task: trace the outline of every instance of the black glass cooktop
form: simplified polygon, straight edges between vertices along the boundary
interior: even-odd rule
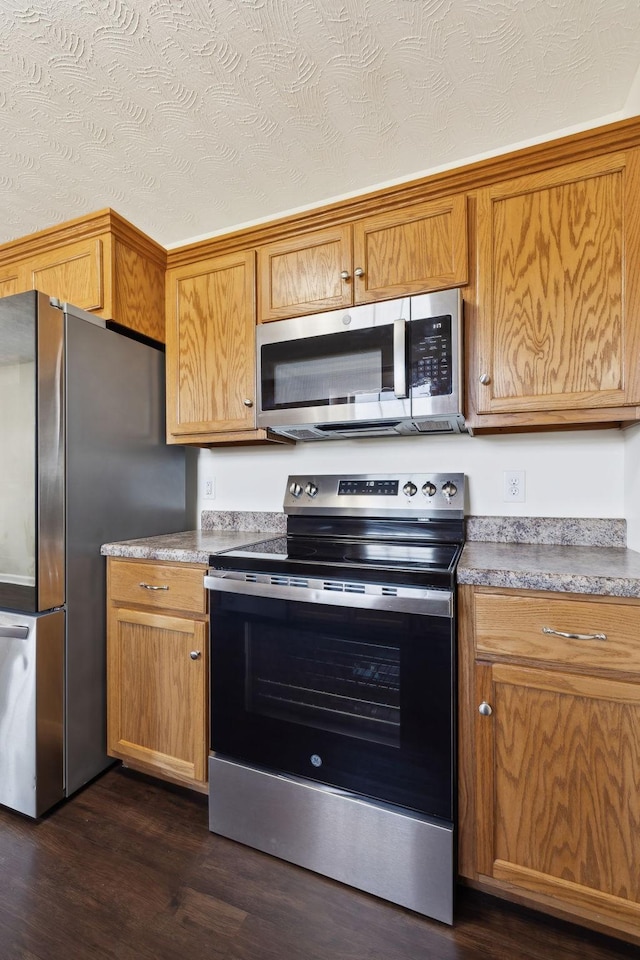
[[[431,584],[435,586],[450,587],[462,546],[458,543],[438,543],[394,542],[282,536],[210,556],[210,566],[215,569],[278,574],[366,579],[379,582]]]

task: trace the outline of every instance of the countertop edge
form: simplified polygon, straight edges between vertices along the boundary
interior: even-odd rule
[[[535,590],[551,592],[584,594],[625,598],[640,598],[640,579],[630,578],[618,578],[538,572],[532,573],[515,572],[504,570],[476,570],[458,570],[457,580],[458,586],[471,585],[523,590]]]

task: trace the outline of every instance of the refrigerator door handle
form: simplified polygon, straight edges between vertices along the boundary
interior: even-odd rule
[[[27,639],[29,635],[29,627],[21,625],[12,625],[4,626],[0,625],[0,639],[6,638],[7,639]]]

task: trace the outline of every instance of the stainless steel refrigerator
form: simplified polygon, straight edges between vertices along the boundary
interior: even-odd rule
[[[0,299],[0,729],[0,803],[35,818],[88,782],[113,762],[106,754],[105,631],[105,564],[99,548],[105,542],[179,531],[185,528],[185,449],[164,444],[164,354],[158,347],[124,335],[92,315],[33,291]]]

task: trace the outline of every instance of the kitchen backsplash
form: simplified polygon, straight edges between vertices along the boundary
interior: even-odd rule
[[[622,519],[517,517],[487,516],[475,517],[469,516],[466,523],[466,538],[470,541],[474,541],[605,547],[626,547],[627,541],[626,520]]]
[[[466,539],[472,541],[544,544],[603,547],[626,547],[626,523],[625,519],[512,517],[469,516],[466,523]],[[201,511],[201,530],[240,530],[282,533],[286,531],[286,516],[281,512],[235,511]]]
[[[272,532],[277,534],[286,532],[286,518],[283,512],[237,511],[206,511],[201,512],[201,530],[239,530]]]

